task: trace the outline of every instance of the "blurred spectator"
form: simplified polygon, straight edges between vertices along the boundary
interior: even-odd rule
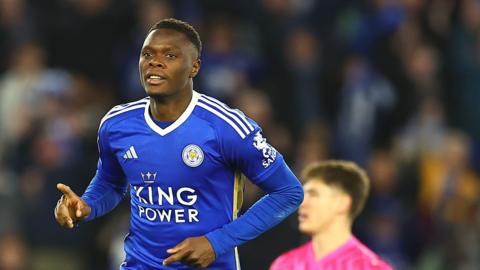
[[[286,44],[286,39],[290,30],[295,25],[295,15],[294,10],[292,7],[292,1],[288,0],[261,0],[258,12],[255,19],[257,27],[259,27],[259,33],[261,41],[261,50],[268,64],[268,76],[273,77],[280,72],[282,72],[283,47],[278,45]]]
[[[433,0],[426,3],[428,5],[425,9],[426,14],[425,15],[426,25],[428,36],[436,46],[442,49],[442,52],[448,45],[448,40],[450,36],[452,29],[453,16],[455,11],[456,2],[460,1],[448,0]]]
[[[434,215],[438,214],[440,219],[448,222],[461,223],[469,221],[474,215],[475,206],[477,202],[480,189],[480,180],[476,174],[471,168],[469,161],[470,155],[470,139],[463,134],[458,132],[449,134],[440,151],[423,159],[421,168],[420,205],[427,215]]]
[[[434,155],[421,160],[421,170],[419,204],[429,236],[429,243],[438,253],[434,258],[449,269],[475,269],[479,267],[478,254],[472,254],[472,250],[479,250],[479,243],[475,232],[480,224],[478,215],[480,190],[480,177],[473,171],[469,162],[470,158],[470,140],[466,135],[458,132],[451,132],[440,151]]]
[[[361,18],[359,22],[358,30],[349,42],[352,50],[357,53],[367,55],[374,53],[375,44],[380,38],[397,30],[406,17],[406,7],[402,1],[378,0],[368,1],[367,7],[369,12],[359,18]]]
[[[450,52],[454,83],[455,95],[452,95],[454,104],[455,114],[451,116],[454,118],[456,124],[470,134],[476,140],[480,139],[480,125],[475,123],[480,117],[480,108],[477,103],[480,99],[480,91],[477,90],[480,88],[480,46],[478,34],[480,27],[480,3],[475,0],[462,0],[459,12],[460,19],[457,24],[451,40]]]
[[[402,162],[409,163],[417,162],[422,158],[437,153],[443,147],[447,133],[447,126],[444,114],[444,111],[439,101],[435,98],[427,98],[422,101],[418,112],[410,119],[403,132],[399,133],[396,139],[397,147],[397,155]]]
[[[15,48],[19,45],[32,40],[36,38],[35,24],[32,20],[32,15],[28,8],[28,4],[23,0],[0,0],[0,55],[1,59],[10,59],[11,54],[16,51]],[[0,61],[0,72],[3,72],[7,68],[8,61]]]
[[[22,238],[16,233],[0,233],[0,269],[5,270],[24,270],[31,269],[29,263],[30,262],[28,252],[27,246]]]
[[[408,213],[404,206],[404,202],[398,193],[400,184],[399,181],[398,166],[393,156],[389,150],[376,150],[372,154],[368,162],[368,172],[372,181],[371,186],[371,194],[366,206],[365,216],[361,219],[359,225],[365,235],[365,243],[384,258],[393,263],[394,269],[410,269],[409,260],[405,251],[409,241],[413,241],[415,236],[413,232],[405,230],[405,225],[413,213]]]
[[[27,43],[17,48],[18,53],[14,54],[12,63],[8,70],[0,78],[0,141],[9,142],[15,141],[16,138],[23,136],[31,125],[29,122],[33,116],[31,114],[38,102],[43,96],[38,90],[37,86],[45,72],[45,57],[43,48],[35,44]],[[11,121],[11,115],[20,115],[23,121]]]
[[[202,66],[199,78],[200,86],[199,90],[203,92],[217,97],[222,100],[231,101],[234,93],[240,89],[249,85],[258,76],[261,60],[250,55],[238,47],[235,24],[230,18],[222,17],[216,17],[210,22],[204,48],[202,59]]]
[[[326,160],[331,156],[330,150],[330,138],[329,129],[324,125],[323,125],[318,122],[310,122],[303,129],[295,148],[294,169],[296,173],[300,173],[304,167],[315,162]]]
[[[294,106],[296,113],[295,118],[296,126],[300,128],[313,121],[318,120],[324,116],[322,112],[323,104],[320,93],[321,63],[322,59],[320,42],[311,31],[303,28],[299,28],[292,31],[289,36],[287,41],[287,45],[285,49],[285,55],[289,76],[292,81],[292,90],[294,98]]]
[[[338,117],[336,121],[335,134],[335,141],[336,151],[341,159],[352,160],[361,165],[365,165],[367,158],[370,153],[370,149],[374,146],[377,132],[381,131],[383,122],[388,122],[388,113],[392,112],[394,108],[396,99],[395,93],[391,84],[369,64],[366,59],[359,57],[350,57],[345,64],[343,72],[344,80],[341,92],[340,106],[338,109]]]
[[[405,68],[407,75],[411,81],[414,88],[415,95],[415,99],[417,103],[421,102],[425,97],[439,97],[443,92],[443,86],[439,80],[440,70],[440,65],[437,51],[433,47],[426,45],[419,45],[413,49],[412,54],[406,58]]]

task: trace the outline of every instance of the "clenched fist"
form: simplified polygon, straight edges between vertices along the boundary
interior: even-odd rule
[[[58,201],[54,211],[55,218],[58,224],[64,227],[72,229],[75,223],[84,219],[88,217],[91,213],[91,209],[84,200],[77,195],[71,190],[69,186],[59,183],[56,188],[63,193],[62,197]]]

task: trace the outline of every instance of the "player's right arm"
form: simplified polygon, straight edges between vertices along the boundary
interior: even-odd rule
[[[78,197],[69,187],[58,183],[57,188],[65,194],[59,200],[55,209],[55,218],[59,224],[66,227],[73,228],[73,223],[84,220],[89,221],[95,218],[103,215],[109,212],[118,205],[118,204],[124,197],[127,191],[127,181],[119,164],[109,145],[108,123],[103,123],[99,130],[98,137],[99,159],[96,173],[91,182],[82,196]]]

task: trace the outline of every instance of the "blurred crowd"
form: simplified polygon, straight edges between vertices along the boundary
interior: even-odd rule
[[[122,241],[128,227],[128,201],[107,216],[69,231],[55,225],[53,210],[60,195],[54,184],[61,181],[81,195],[95,173],[97,158],[96,134],[100,118],[114,105],[141,98],[145,95],[139,81],[138,56],[148,28],[161,18],[174,17],[188,21],[199,30],[204,46],[201,70],[193,85],[197,91],[212,95],[242,110],[261,125],[267,138],[284,156],[297,173],[308,163],[331,158],[353,160],[368,170],[372,183],[372,190],[364,212],[355,224],[353,233],[397,269],[456,269],[461,270],[480,269],[480,106],[480,0],[259,0],[237,1],[205,0],[0,0],[0,149],[0,270],[52,270],[117,269],[122,259]],[[240,248],[243,270],[266,269],[277,255],[306,241],[296,230],[296,216],[293,215],[274,229]],[[252,184],[246,186],[245,210],[263,193]]]

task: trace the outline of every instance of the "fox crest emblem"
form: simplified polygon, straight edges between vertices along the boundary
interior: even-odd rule
[[[267,142],[266,137],[265,139],[259,130],[255,135],[253,139],[253,145],[257,150],[261,151],[263,156],[262,165],[265,169],[266,168],[272,163],[276,160],[277,153],[276,149],[269,144]]]

